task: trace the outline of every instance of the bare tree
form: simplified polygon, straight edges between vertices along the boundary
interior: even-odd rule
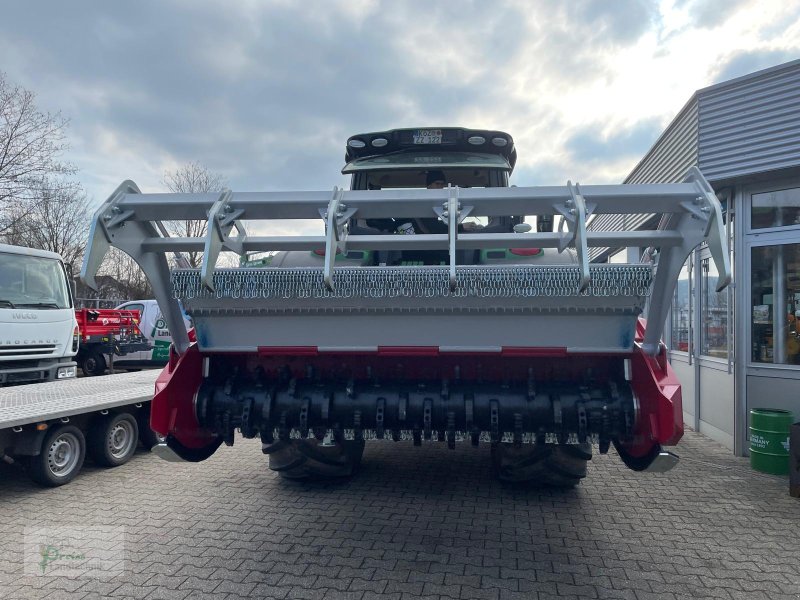
[[[114,281],[103,286],[103,294],[127,300],[152,298],[153,292],[145,275],[137,263],[129,256],[117,248],[112,247],[106,256],[98,274],[107,276]]]
[[[84,252],[90,216],[87,209],[88,200],[85,193],[79,184],[52,178],[45,178],[29,183],[30,200],[24,204],[15,206],[10,210],[11,218],[5,233],[6,240],[11,244],[47,250],[60,254],[65,262],[76,274]]]
[[[219,192],[227,185],[223,176],[212,172],[207,168],[198,162],[191,162],[172,171],[165,172],[162,182],[172,193],[196,193]],[[186,220],[180,221],[165,222],[165,226],[170,234],[180,237],[202,237],[206,235],[207,225],[206,220]],[[198,251],[186,252],[186,258],[192,268],[197,268],[202,260],[202,252]]]
[[[23,207],[37,195],[39,181],[52,175],[73,173],[75,169],[69,164],[61,160],[60,156],[67,147],[65,135],[66,120],[59,114],[43,113],[36,108],[34,93],[9,83],[0,71],[0,233],[12,225],[14,220],[24,214]]]

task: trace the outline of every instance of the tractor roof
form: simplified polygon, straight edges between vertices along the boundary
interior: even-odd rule
[[[516,161],[516,152],[512,136],[501,131],[444,127],[438,128],[418,128],[398,129],[353,135],[347,141],[344,174],[358,169],[352,163],[363,159],[388,155],[400,156],[415,153],[421,156],[442,155],[452,156],[458,154],[482,155],[487,158],[488,166],[500,167],[507,163],[506,169],[512,171]],[[468,166],[473,166],[474,162],[470,161]],[[392,162],[405,162],[401,160]]]

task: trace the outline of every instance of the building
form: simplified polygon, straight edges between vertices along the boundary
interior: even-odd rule
[[[715,289],[717,274],[706,248],[699,248],[687,259],[674,295],[671,313],[665,331],[672,364],[683,384],[683,406],[685,423],[731,448],[738,455],[747,455],[749,409],[761,407],[789,409],[800,420],[800,169],[800,59],[696,91],[627,178],[624,183],[657,183],[681,181],[688,168],[697,165],[712,185],[722,203],[731,250],[734,284],[719,294]],[[636,223],[622,223],[619,215],[603,215],[591,222],[592,229],[655,228],[658,215],[643,216]],[[595,261],[638,259],[640,249],[594,249]]]

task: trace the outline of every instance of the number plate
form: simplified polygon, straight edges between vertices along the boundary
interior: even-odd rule
[[[425,129],[427,130],[416,130],[413,134],[413,144],[442,144],[442,134],[441,130]]]

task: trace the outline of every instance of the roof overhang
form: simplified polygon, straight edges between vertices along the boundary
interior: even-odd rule
[[[465,152],[418,151],[413,153],[407,152],[400,152],[356,159],[348,163],[342,170],[343,175],[363,171],[418,169],[488,168],[511,171],[512,167],[503,156],[496,154],[475,153]]]

